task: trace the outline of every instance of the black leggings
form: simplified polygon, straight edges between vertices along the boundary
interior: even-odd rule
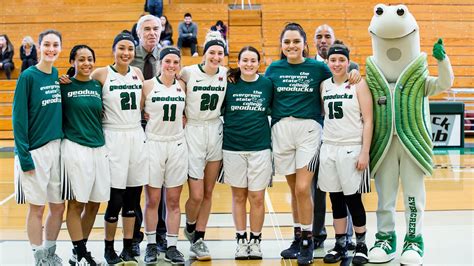
[[[6,74],[7,79],[11,79],[11,73],[14,68],[14,64],[10,62],[5,62],[7,63],[3,63],[2,67],[0,67],[0,70],[4,70],[5,72],[5,76]]]
[[[135,206],[140,200],[141,193],[142,187],[128,187],[125,189],[121,189],[111,188],[110,199],[107,206],[104,218],[104,220],[110,223],[114,223],[117,222],[120,210],[122,210],[122,217],[135,217]]]
[[[330,193],[330,197],[332,205],[333,215],[333,219],[339,219],[347,217],[347,207],[349,210],[353,221],[353,225],[357,227],[366,226],[366,216],[365,209],[362,202],[361,198],[361,194],[357,193],[350,195],[344,195],[343,192],[338,192],[336,193]]]

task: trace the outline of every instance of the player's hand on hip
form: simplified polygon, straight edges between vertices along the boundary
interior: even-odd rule
[[[357,170],[362,171],[366,169],[368,165],[369,159],[369,154],[367,153],[361,152],[358,159],[357,164],[356,166]]]

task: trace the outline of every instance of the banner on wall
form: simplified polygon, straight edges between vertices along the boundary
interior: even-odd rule
[[[463,133],[461,129],[462,120],[463,118],[461,114],[431,114],[432,134],[432,140],[435,147],[461,147],[463,142]]]

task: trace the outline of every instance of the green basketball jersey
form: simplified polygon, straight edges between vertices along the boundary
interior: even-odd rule
[[[322,122],[321,109],[320,83],[326,79],[332,76],[330,70],[323,62],[319,62],[313,59],[305,58],[304,62],[300,64],[289,64],[286,59],[273,62],[267,69],[265,75],[273,82],[274,92],[274,97],[272,107],[272,125],[285,117],[291,117],[307,119],[313,119],[321,123]]]
[[[259,76],[257,80],[253,82],[247,82],[240,79],[237,83],[227,83],[227,89],[224,102],[224,126],[223,149],[233,151],[259,151],[271,148],[271,135],[268,119],[269,109],[271,104],[273,87],[272,82],[263,76]]]
[[[102,103],[102,87],[98,81],[92,80],[85,82],[72,78],[72,83],[63,85],[61,85],[61,91],[63,102],[62,106],[63,110],[63,129],[65,137],[66,138],[81,145],[89,147],[99,147],[104,145],[105,143],[102,127],[102,112],[103,108]]]
[[[53,140],[60,139],[63,137],[62,128],[62,115],[60,86],[58,80],[58,72],[56,68],[52,67],[52,73],[48,74],[41,71],[34,65],[21,73],[16,86],[13,104],[12,117],[15,145],[15,152],[18,156],[22,170],[27,171],[35,169],[32,157],[30,151],[38,148]]]

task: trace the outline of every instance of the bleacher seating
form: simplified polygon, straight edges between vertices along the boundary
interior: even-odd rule
[[[260,71],[264,71],[267,65],[279,57],[279,36],[284,24],[291,21],[301,23],[307,33],[311,56],[315,56],[314,30],[319,24],[327,23],[334,28],[336,36],[350,46],[352,59],[361,65],[361,73],[365,74],[365,59],[372,54],[371,42],[367,29],[373,13],[373,8],[380,0],[344,0],[328,2],[323,0],[252,0],[253,10],[230,9],[228,5],[241,2],[230,0],[164,0],[164,11],[174,30],[173,39],[177,44],[178,32],[178,25],[183,19],[184,13],[189,12],[193,15],[193,21],[198,24],[198,43],[200,55],[206,32],[218,20],[222,20],[229,27],[228,36],[230,54],[224,63],[232,67],[236,66],[238,52],[244,45],[251,45],[260,50],[263,57]],[[19,47],[23,36],[30,35],[37,41],[38,34],[46,28],[55,28],[63,33],[63,50],[55,66],[64,74],[69,67],[68,58],[70,49],[73,45],[81,43],[87,44],[94,48],[97,56],[96,67],[104,66],[113,62],[111,47],[114,36],[123,29],[130,29],[143,11],[143,0],[105,0],[101,1],[89,0],[58,0],[53,3],[37,0],[30,1],[3,1],[1,7],[0,33],[7,33],[15,47],[14,61],[17,68],[13,73],[14,80],[18,77],[21,64],[19,57]],[[434,100],[451,100],[474,99],[474,36],[471,31],[474,26],[474,3],[466,0],[433,0],[429,2],[417,0],[404,1],[419,23],[421,38],[421,49],[430,55],[433,43],[442,36],[456,76],[453,90],[430,98]],[[16,81],[0,80],[0,139],[13,137],[11,130],[11,105]],[[183,66],[201,62],[203,57],[191,57],[188,50],[184,50]],[[429,69],[431,75],[437,75],[436,60],[429,55]],[[474,113],[474,105],[467,105],[466,110]],[[4,73],[0,71],[0,79],[5,79]],[[400,2],[388,1],[396,5]]]

